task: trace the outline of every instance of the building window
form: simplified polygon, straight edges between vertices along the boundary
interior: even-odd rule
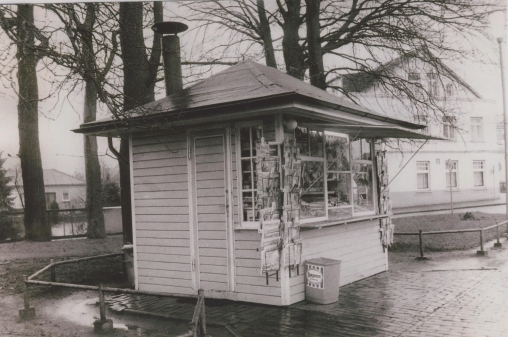
[[[420,190],[429,190],[429,182],[430,166],[430,162],[426,161],[418,161],[416,162],[417,182],[417,189]]]
[[[256,157],[256,144],[261,141],[262,133],[262,127],[260,126],[239,127],[240,158],[241,178],[242,212],[242,222],[253,222],[259,220],[259,215],[257,201],[257,180]]]
[[[456,117],[445,116],[442,118],[443,132],[443,136],[446,138],[451,139],[455,139],[455,131]]]
[[[62,197],[62,201],[70,201],[69,193],[67,192],[63,192]]]
[[[473,160],[473,165],[474,185],[474,187],[481,187],[485,186],[484,179],[484,161]]]
[[[428,84],[428,92],[430,96],[434,96],[435,97],[439,96],[439,91],[438,78],[436,73],[429,73],[427,74]]]
[[[482,117],[472,117],[470,118],[471,124],[471,136],[473,141],[476,141],[483,140],[483,121]]]
[[[446,187],[449,188],[456,188],[458,187],[457,174],[458,165],[458,161],[450,160],[447,161],[446,170]]]
[[[296,146],[299,150],[301,156],[302,166],[301,179],[300,216],[301,220],[321,218],[326,218],[325,178],[324,138],[324,132],[311,130],[307,128],[297,127],[295,130],[295,138]]]
[[[56,193],[45,193],[46,204],[46,208],[49,209],[51,208],[51,204],[54,202],[56,202]]]
[[[413,94],[417,94],[420,93],[420,73],[416,72],[410,72],[409,71],[408,76],[409,87]]]

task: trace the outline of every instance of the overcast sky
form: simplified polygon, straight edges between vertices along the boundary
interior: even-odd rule
[[[40,105],[40,109],[46,116],[40,116],[39,121],[40,140],[42,156],[43,168],[48,169],[56,169],[65,173],[84,172],[83,146],[82,135],[73,133],[72,129],[78,128],[81,121],[82,106],[83,100],[82,93],[71,94],[70,100],[73,104],[66,102],[55,106],[56,98],[50,99]],[[14,158],[19,150],[19,143],[17,126],[17,99],[11,89],[0,87],[0,149],[3,153],[4,158],[9,154],[13,157],[8,159],[5,165],[9,168],[19,164],[19,159]],[[501,89],[501,78],[496,64],[484,65],[464,63],[459,62],[450,66],[474,88],[487,98],[496,100],[498,104],[498,110],[502,112]],[[107,148],[106,138],[100,137],[99,142],[99,151],[102,159],[110,166],[117,166],[116,161],[105,155]],[[496,15],[492,20],[502,27],[504,20],[503,15]],[[491,47],[495,54],[495,43],[491,43]],[[185,40],[185,34],[182,34],[181,40]],[[490,62],[498,62],[495,58]]]

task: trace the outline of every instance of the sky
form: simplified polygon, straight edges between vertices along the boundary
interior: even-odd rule
[[[84,172],[83,145],[82,135],[74,133],[70,130],[78,128],[82,121],[81,115],[82,111],[83,95],[80,91],[70,94],[69,101],[63,101],[60,96],[60,104],[54,104],[57,100],[54,96],[39,105],[42,113],[39,117],[39,132],[43,169],[55,169],[71,175],[77,172]],[[497,52],[495,43],[491,43],[490,47],[494,56],[486,66],[475,63],[459,62],[450,66],[463,78],[486,98],[496,100],[498,104],[496,109],[502,112],[501,79],[499,71],[498,59],[495,58]],[[20,164],[19,159],[15,157],[19,150],[19,146],[17,118],[17,99],[12,89],[0,87],[0,152],[3,152],[2,159],[10,155],[5,164],[8,169]],[[108,156],[107,138],[98,137],[100,160],[112,167],[118,166],[116,160]],[[506,30],[505,19],[502,14],[491,17],[495,27],[499,27],[496,34],[500,34]],[[185,33],[181,35],[182,43],[185,44]],[[107,117],[104,113],[98,118]],[[160,94],[157,98],[163,98]]]

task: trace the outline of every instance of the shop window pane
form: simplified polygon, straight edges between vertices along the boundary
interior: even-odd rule
[[[302,162],[302,193],[300,201],[301,208],[300,213],[300,219],[305,219],[323,217],[326,215],[325,201],[324,186],[324,162],[304,161],[306,162]]]
[[[317,157],[323,157],[323,132],[315,131],[310,131],[309,134],[310,152],[310,156]]]
[[[326,146],[327,163],[328,171],[350,171],[349,146],[348,140],[346,137],[330,136],[326,136]]]
[[[262,128],[259,126],[248,127],[240,128],[240,154],[242,158],[240,162],[241,170],[240,179],[241,177],[242,201],[243,210],[242,221],[256,221],[259,219],[256,196],[257,184],[256,151],[256,144],[260,142]]]
[[[351,142],[351,151],[352,159],[355,160],[372,160],[372,156],[371,149],[369,142],[368,143],[366,139],[361,139]]]
[[[351,173],[328,173],[327,185],[328,189],[328,206],[331,207],[347,206],[351,205]]]
[[[305,128],[298,128],[298,126],[295,130],[295,138],[297,149],[298,147],[300,151],[300,155],[306,156],[310,156],[309,143],[308,134],[308,130]]]
[[[357,163],[353,165],[353,194],[354,208],[355,212],[374,211],[372,175],[372,164],[363,164]]]

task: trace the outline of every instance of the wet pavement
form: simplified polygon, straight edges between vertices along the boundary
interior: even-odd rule
[[[400,336],[408,337],[419,336],[508,337],[508,248],[498,250],[491,250],[489,257],[477,257],[472,254],[462,259],[448,259],[442,262],[430,261],[414,261],[410,268],[385,272],[340,288],[339,302],[327,305],[312,304],[304,301],[286,308],[206,299],[206,312],[207,324],[211,326],[230,326],[241,336]],[[128,313],[134,310],[189,322],[194,309],[194,303],[181,300],[133,295],[108,296],[111,311]]]

